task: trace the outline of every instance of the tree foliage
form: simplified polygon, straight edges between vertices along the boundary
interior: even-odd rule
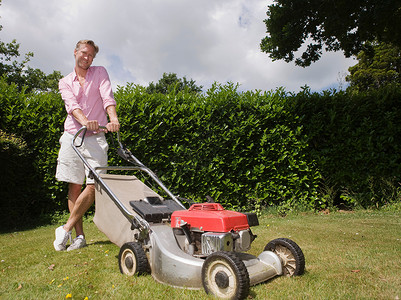
[[[163,77],[156,83],[151,82],[147,88],[146,91],[150,94],[156,93],[167,94],[171,89],[175,89],[175,92],[179,92],[188,89],[189,92],[193,92],[198,93],[202,91],[202,86],[197,86],[194,80],[187,80],[185,76],[182,79],[177,77],[177,74],[173,73],[163,73]]]
[[[268,8],[267,14],[268,18],[264,21],[266,25],[268,35],[262,39],[260,46],[262,51],[268,53],[273,60],[284,60],[288,62],[295,60],[296,65],[305,67],[320,59],[323,49],[330,51],[343,51],[346,57],[356,54],[370,46],[369,42],[377,41],[391,43],[397,46],[401,46],[401,32],[398,27],[401,22],[401,2],[397,0],[355,0],[351,1],[291,0],[276,0]],[[295,54],[302,47],[303,54],[295,59]]]
[[[28,91],[58,91],[58,82],[62,76],[59,71],[53,71],[53,73],[47,75],[39,69],[32,68],[27,65],[30,60],[34,55],[31,51],[25,54],[23,59],[20,58],[21,55],[19,50],[20,44],[14,39],[12,42],[6,43],[0,40],[0,77],[4,77],[9,84],[13,83],[17,85],[20,91],[24,88]],[[2,30],[2,26],[0,24],[0,31]]]
[[[349,89],[353,91],[366,91],[372,89],[377,89],[390,84],[401,84],[401,48],[385,43],[376,44],[372,46],[369,52],[368,50],[362,51],[358,54],[357,58],[359,62],[348,69],[350,73],[346,78],[350,85]]]

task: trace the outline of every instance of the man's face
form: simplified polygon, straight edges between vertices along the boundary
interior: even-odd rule
[[[90,67],[92,63],[95,56],[95,50],[93,46],[86,44],[81,44],[79,49],[77,51],[75,48],[74,52],[76,67],[86,70]]]

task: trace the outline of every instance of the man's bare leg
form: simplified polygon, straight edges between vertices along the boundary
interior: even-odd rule
[[[68,201],[68,206],[70,214],[73,210],[76,202],[81,193],[82,187],[80,184],[75,184],[71,183],[69,184]],[[84,236],[82,216],[75,225],[74,227],[76,232],[76,236],[83,235]]]
[[[82,217],[94,202],[95,198],[95,191],[94,184],[90,184],[85,187],[85,188],[80,194],[76,200],[73,208],[70,214],[70,216],[67,222],[64,226],[64,230],[68,232],[72,230],[81,219],[82,222]]]

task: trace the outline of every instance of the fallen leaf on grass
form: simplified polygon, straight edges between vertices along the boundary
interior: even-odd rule
[[[16,290],[18,291],[22,289],[22,284],[19,284],[19,285]]]
[[[359,270],[351,270],[351,272],[355,273],[359,273],[361,271]]]
[[[53,271],[55,267],[55,264],[51,264],[48,268],[49,270]]]

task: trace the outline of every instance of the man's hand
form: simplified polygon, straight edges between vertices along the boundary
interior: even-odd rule
[[[87,130],[95,132],[99,131],[99,124],[97,120],[89,120],[85,123],[87,124],[83,124],[87,127]]]
[[[82,110],[77,108],[78,109],[73,110],[72,113],[73,117],[83,126],[87,126],[87,130],[95,132],[99,131],[99,124],[97,120],[88,120],[86,116],[83,114]]]
[[[106,125],[107,131],[114,132],[115,132],[119,131],[120,125],[118,121],[112,121],[110,122]]]

